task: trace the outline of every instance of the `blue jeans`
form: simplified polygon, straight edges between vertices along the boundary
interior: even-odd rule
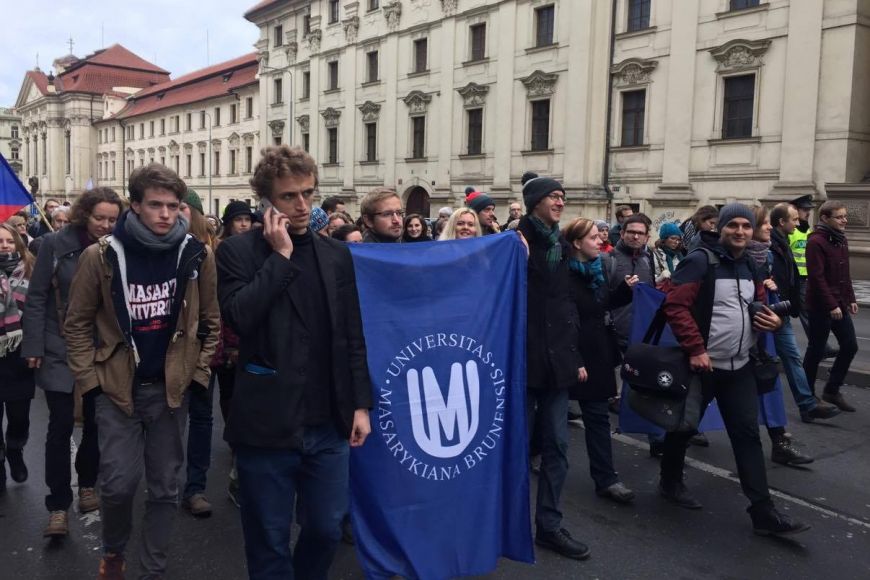
[[[559,508],[560,496],[568,473],[568,461],[567,454],[568,438],[567,415],[569,396],[568,389],[538,389],[530,388],[527,394],[530,436],[534,433],[540,437],[541,468],[538,483],[535,520],[538,533],[558,531],[561,527],[562,513]]]
[[[204,390],[197,386],[192,386],[189,390],[189,425],[188,429],[186,483],[182,497],[186,499],[198,493],[205,493],[208,470],[210,466],[213,423],[213,399],[215,374],[213,373],[209,382],[208,389]]]
[[[795,401],[801,412],[807,412],[816,407],[816,402],[802,363],[802,358],[791,323],[790,318],[784,317],[782,326],[774,335],[775,352],[780,359]]]
[[[240,506],[249,578],[253,580],[325,580],[341,537],[340,521],[348,509],[349,444],[330,424],[304,430],[302,450],[270,449],[238,445],[236,451]],[[290,551],[291,528],[297,496],[301,531],[292,556]]]

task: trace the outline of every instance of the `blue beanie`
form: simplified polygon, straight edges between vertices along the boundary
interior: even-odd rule
[[[318,232],[327,226],[329,222],[329,217],[323,209],[319,207],[315,207],[311,209],[310,220],[310,229],[314,232]]]
[[[682,237],[682,233],[677,224],[671,222],[667,222],[662,224],[659,230],[659,239],[663,240],[669,237],[673,236],[677,236]]]

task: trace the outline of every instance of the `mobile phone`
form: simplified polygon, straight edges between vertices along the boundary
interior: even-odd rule
[[[266,211],[270,208],[275,212],[281,215],[285,215],[274,207],[274,206],[268,198],[263,197],[260,201],[260,206],[262,213],[265,219]],[[285,225],[289,228],[289,222]]]

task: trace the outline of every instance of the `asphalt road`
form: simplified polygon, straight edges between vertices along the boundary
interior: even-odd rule
[[[847,386],[847,394],[860,411],[842,415],[828,424],[800,424],[792,401],[787,401],[791,432],[804,450],[817,458],[806,470],[770,464],[768,476],[781,510],[812,523],[813,529],[790,540],[765,539],[753,536],[744,499],[734,476],[734,463],[726,436],[720,432],[710,433],[711,448],[691,448],[687,481],[706,508],[692,513],[665,503],[656,493],[658,462],[647,455],[645,438],[616,434],[613,442],[616,465],[624,482],[638,493],[634,507],[617,506],[595,496],[586,461],[582,428],[571,428],[569,457],[572,465],[563,496],[564,526],[593,549],[592,559],[582,563],[539,550],[535,566],[503,561],[489,579],[643,579],[647,578],[698,579],[834,578],[841,580],[870,578],[870,447],[870,390]],[[43,505],[44,488],[42,462],[47,413],[44,400],[39,393],[32,409],[32,436],[25,453],[32,477],[24,484],[9,483],[8,495],[0,499],[0,579],[5,580],[65,580],[94,578],[98,566],[100,525],[97,514],[71,514],[71,536],[63,542],[48,542],[40,536],[48,517]],[[234,580],[246,578],[242,539],[237,510],[224,496],[230,459],[228,449],[220,439],[221,421],[216,411],[213,464],[207,492],[215,507],[213,517],[200,521],[180,512],[173,534],[168,578],[182,580]],[[342,545],[330,576],[336,579],[363,579],[352,548]],[[134,578],[137,541],[128,550],[128,577]],[[769,454],[769,442],[763,434],[765,449]],[[141,519],[141,500],[136,508]]]

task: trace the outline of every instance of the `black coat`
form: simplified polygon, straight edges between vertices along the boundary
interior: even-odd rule
[[[299,275],[299,267],[272,250],[260,229],[226,239],[217,249],[218,293],[223,318],[240,338],[239,361],[224,439],[232,443],[268,448],[301,449],[302,443],[306,361],[313,356],[310,347],[310,334],[289,289]],[[355,409],[372,407],[372,396],[352,256],[344,243],[315,235],[313,239],[314,250],[325,290],[330,317],[321,323],[330,325],[332,345],[332,412],[336,427],[343,436],[349,438]],[[254,374],[248,364],[275,370],[274,374]]]
[[[799,283],[800,275],[790,246],[787,239],[774,228],[771,233],[772,273],[773,278],[777,286],[779,295],[781,300],[789,300],[791,304],[790,314],[793,318],[798,316],[802,308]]]
[[[577,382],[578,370],[581,366],[579,350],[579,319],[577,310],[571,298],[568,266],[569,246],[562,238],[559,242],[562,246],[562,260],[554,272],[549,269],[546,258],[547,248],[547,239],[538,233],[527,215],[520,220],[518,229],[529,243],[530,252],[528,264],[527,349],[527,387],[534,389],[560,389],[572,387]]]
[[[629,304],[632,300],[632,291],[624,281],[614,290],[610,290],[606,278],[603,285],[595,289],[589,287],[589,281],[583,278],[579,273],[572,271],[570,275],[572,298],[578,313],[580,322],[579,345],[582,359],[580,365],[587,370],[588,378],[584,383],[575,382],[570,391],[572,399],[588,401],[604,401],[616,396],[617,388],[614,369],[619,362],[616,358],[616,338],[613,329],[608,327],[607,313],[611,309]]]

